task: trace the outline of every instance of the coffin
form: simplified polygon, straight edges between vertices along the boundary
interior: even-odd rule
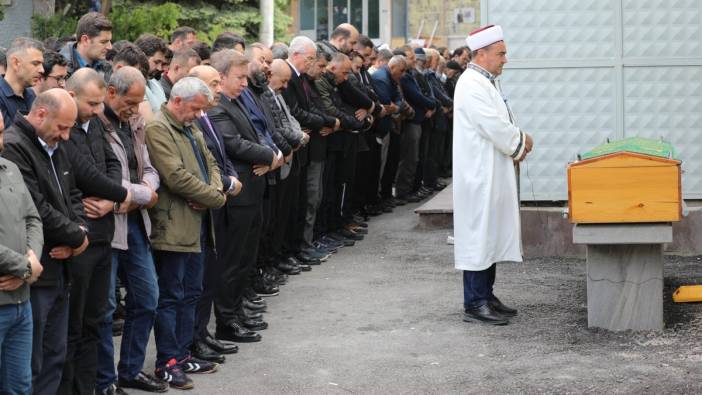
[[[581,159],[568,165],[569,218],[572,223],[625,223],[648,222],[671,222],[680,220],[682,213],[681,169],[679,160],[674,159],[674,150],[669,143],[640,138],[632,138],[602,145],[582,155]]]

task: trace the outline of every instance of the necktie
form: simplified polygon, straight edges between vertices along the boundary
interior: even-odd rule
[[[302,85],[305,92],[306,99],[309,101],[311,96],[310,93],[310,88],[308,80],[304,77],[302,76],[300,77],[301,79]]]
[[[203,178],[205,182],[209,184],[209,179],[206,167],[200,151],[194,138],[192,134],[192,130],[188,126],[184,126],[185,135],[188,139],[190,143],[199,166]]]

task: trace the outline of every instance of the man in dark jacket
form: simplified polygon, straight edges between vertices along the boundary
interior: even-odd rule
[[[377,180],[372,180],[375,189],[373,197],[379,196],[379,189],[381,174],[384,170],[383,165],[383,150],[387,151],[389,147],[389,135],[392,131],[394,127],[394,116],[399,113],[402,103],[402,95],[400,90],[399,83],[406,70],[407,62],[404,56],[393,56],[388,63],[372,75],[372,82],[380,102],[385,106],[389,108],[392,115],[381,118],[376,121],[375,128],[374,138],[379,140],[381,146],[377,164]],[[384,199],[388,204],[397,206],[405,204],[406,202],[389,196]]]
[[[241,182],[244,186],[237,199],[229,199],[226,204],[227,220],[232,225],[228,240],[219,250],[226,264],[221,274],[222,281],[220,289],[215,298],[215,312],[217,324],[216,338],[239,342],[256,342],[261,340],[261,336],[251,330],[260,330],[264,326],[261,320],[247,320],[242,314],[242,304],[247,300],[257,299],[257,295],[250,290],[255,284],[251,283],[250,274],[255,268],[258,247],[261,233],[263,197],[267,187],[265,174],[281,165],[283,159],[282,154],[275,150],[269,145],[264,143],[240,97],[247,87],[248,62],[247,58],[235,50],[226,49],[212,55],[212,65],[222,76],[222,92],[219,105],[207,112],[214,129],[222,134],[226,154],[232,162]],[[258,287],[257,292],[273,295],[278,293],[277,287]]]
[[[319,224],[333,238],[341,240],[345,239],[362,240],[362,236],[345,228],[348,223],[352,221],[352,213],[349,205],[354,178],[358,140],[357,134],[367,130],[371,127],[373,120],[371,115],[359,120],[355,113],[357,109],[343,100],[339,91],[339,86],[347,80],[351,67],[351,62],[347,56],[341,53],[337,53],[330,62],[325,73],[315,83],[321,96],[321,104],[324,111],[340,120],[342,130],[329,134],[327,163],[325,167],[324,208],[326,212],[326,224]]]
[[[6,132],[5,145],[2,155],[18,166],[42,219],[45,245],[41,259],[45,270],[31,290],[31,298],[34,327],[32,362],[33,390],[35,394],[56,394],[59,385],[65,357],[68,322],[68,279],[67,271],[68,259],[81,254],[88,246],[87,229],[80,192],[77,188],[71,164],[61,140],[68,140],[70,131],[75,122],[77,111],[75,103],[66,90],[52,89],[37,96],[28,115],[17,118],[13,126]]]
[[[226,263],[212,248],[205,248],[205,270],[203,284],[203,291],[196,312],[196,322],[193,343],[191,350],[195,357],[213,362],[221,363],[225,361],[224,354],[231,354],[238,351],[238,346],[229,342],[215,339],[207,329],[211,316],[214,298],[219,289],[221,273]],[[224,149],[224,143],[221,133],[214,128],[206,111],[197,120],[198,127],[202,130],[206,144],[218,164],[222,181],[223,189],[227,195],[227,200],[232,199],[241,192],[242,186],[238,179],[238,175]],[[201,65],[193,67],[189,76],[201,79],[211,90],[213,97],[210,108],[216,107],[221,97],[221,78],[216,69],[207,65]],[[213,210],[212,218],[215,230],[215,244],[221,246],[228,242],[228,226],[226,204],[223,208]]]
[[[314,70],[315,79],[320,73],[319,61],[326,63],[326,58],[322,56],[323,52],[318,53],[317,48],[312,40],[304,36],[298,36],[291,40],[287,62],[291,72],[291,76],[287,86],[282,95],[290,109],[291,113],[303,129],[308,131],[310,138],[309,144],[298,153],[301,165],[300,172],[300,201],[303,202],[298,219],[303,230],[300,249],[306,249],[323,246],[314,244],[314,226],[317,218],[317,212],[322,199],[323,185],[323,171],[326,159],[326,146],[327,138],[321,134],[338,129],[340,125],[339,121],[335,118],[326,114],[317,107],[313,98],[316,93],[314,83],[310,81],[308,74]]]
[[[0,205],[5,208],[0,213],[0,329],[0,358],[2,362],[3,378],[0,382],[0,393],[19,394],[26,394],[31,392],[31,368],[32,318],[29,285],[37,280],[43,269],[36,254],[40,255],[43,247],[43,236],[41,219],[17,165],[0,157]],[[0,112],[0,153],[2,149],[3,118]]]
[[[69,300],[69,327],[66,359],[60,392],[64,394],[88,394],[94,391],[95,384],[98,335],[99,324],[106,315],[111,276],[111,242],[114,235],[115,223],[113,211],[130,204],[129,191],[121,185],[122,168],[107,139],[107,133],[97,115],[102,112],[102,105],[105,95],[105,82],[97,72],[89,68],[83,68],[74,72],[65,87],[74,98],[78,111],[77,121],[71,130],[70,138],[66,143],[75,171],[77,186],[83,194],[83,203],[88,221],[90,245],[82,255],[73,259],[68,268],[71,278],[71,290]]]
[[[423,174],[422,179],[425,187],[434,190],[441,190],[445,185],[438,183],[438,174],[439,164],[443,157],[445,140],[449,130],[449,119],[453,106],[453,100],[444,89],[444,86],[437,74],[440,58],[438,52],[432,49],[427,49],[427,64],[424,73],[427,82],[431,90],[433,95],[438,102],[440,106],[433,116],[433,129],[430,134],[426,145],[423,166],[421,170]]]
[[[414,110],[414,118],[406,120],[403,124],[401,143],[401,152],[396,179],[396,196],[410,202],[417,202],[425,197],[416,193],[415,182],[420,151],[420,142],[423,131],[423,125],[426,126],[425,120],[431,118],[435,111],[437,104],[429,91],[428,85],[424,84],[420,85],[419,80],[424,81],[423,76],[415,69],[416,53],[411,47],[407,46],[402,48],[405,53],[408,65],[408,70],[401,79],[400,84],[405,98]]]

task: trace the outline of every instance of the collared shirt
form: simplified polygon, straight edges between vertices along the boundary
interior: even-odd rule
[[[90,120],[89,120],[84,123],[80,124],[79,126],[82,130],[84,132],[87,134],[88,134],[89,128]]]
[[[25,88],[21,96],[17,95],[9,84],[4,78],[0,78],[0,109],[6,126],[13,125],[15,117],[18,112],[28,113],[36,96],[32,89],[28,88]]]
[[[41,145],[44,150],[46,151],[50,158],[50,162],[52,167],[52,172],[60,192],[63,194],[62,188],[61,187],[53,160],[53,156],[55,152],[58,148],[58,143],[53,146],[48,145],[44,140],[39,137],[37,138]]]
[[[286,60],[286,61],[290,66],[298,77],[300,76],[300,73],[297,69],[290,61]]]
[[[491,83],[491,84],[495,85],[495,80],[497,76],[494,75],[475,63],[469,63],[467,67],[476,71],[488,79]]]
[[[87,63],[81,56],[77,50],[77,44],[72,46],[73,55],[75,60],[78,62],[79,68],[87,67],[96,70],[96,71],[102,68],[103,65],[101,61],[96,61],[90,64]]]

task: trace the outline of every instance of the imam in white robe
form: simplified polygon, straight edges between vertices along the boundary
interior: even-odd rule
[[[488,269],[493,263],[505,261],[522,262],[521,234],[517,183],[513,159],[521,157],[525,148],[525,134],[517,127],[511,123],[508,109],[501,94],[487,77],[469,67],[459,78],[455,89],[453,139],[453,180],[454,238],[455,268],[461,270],[478,271]]]

